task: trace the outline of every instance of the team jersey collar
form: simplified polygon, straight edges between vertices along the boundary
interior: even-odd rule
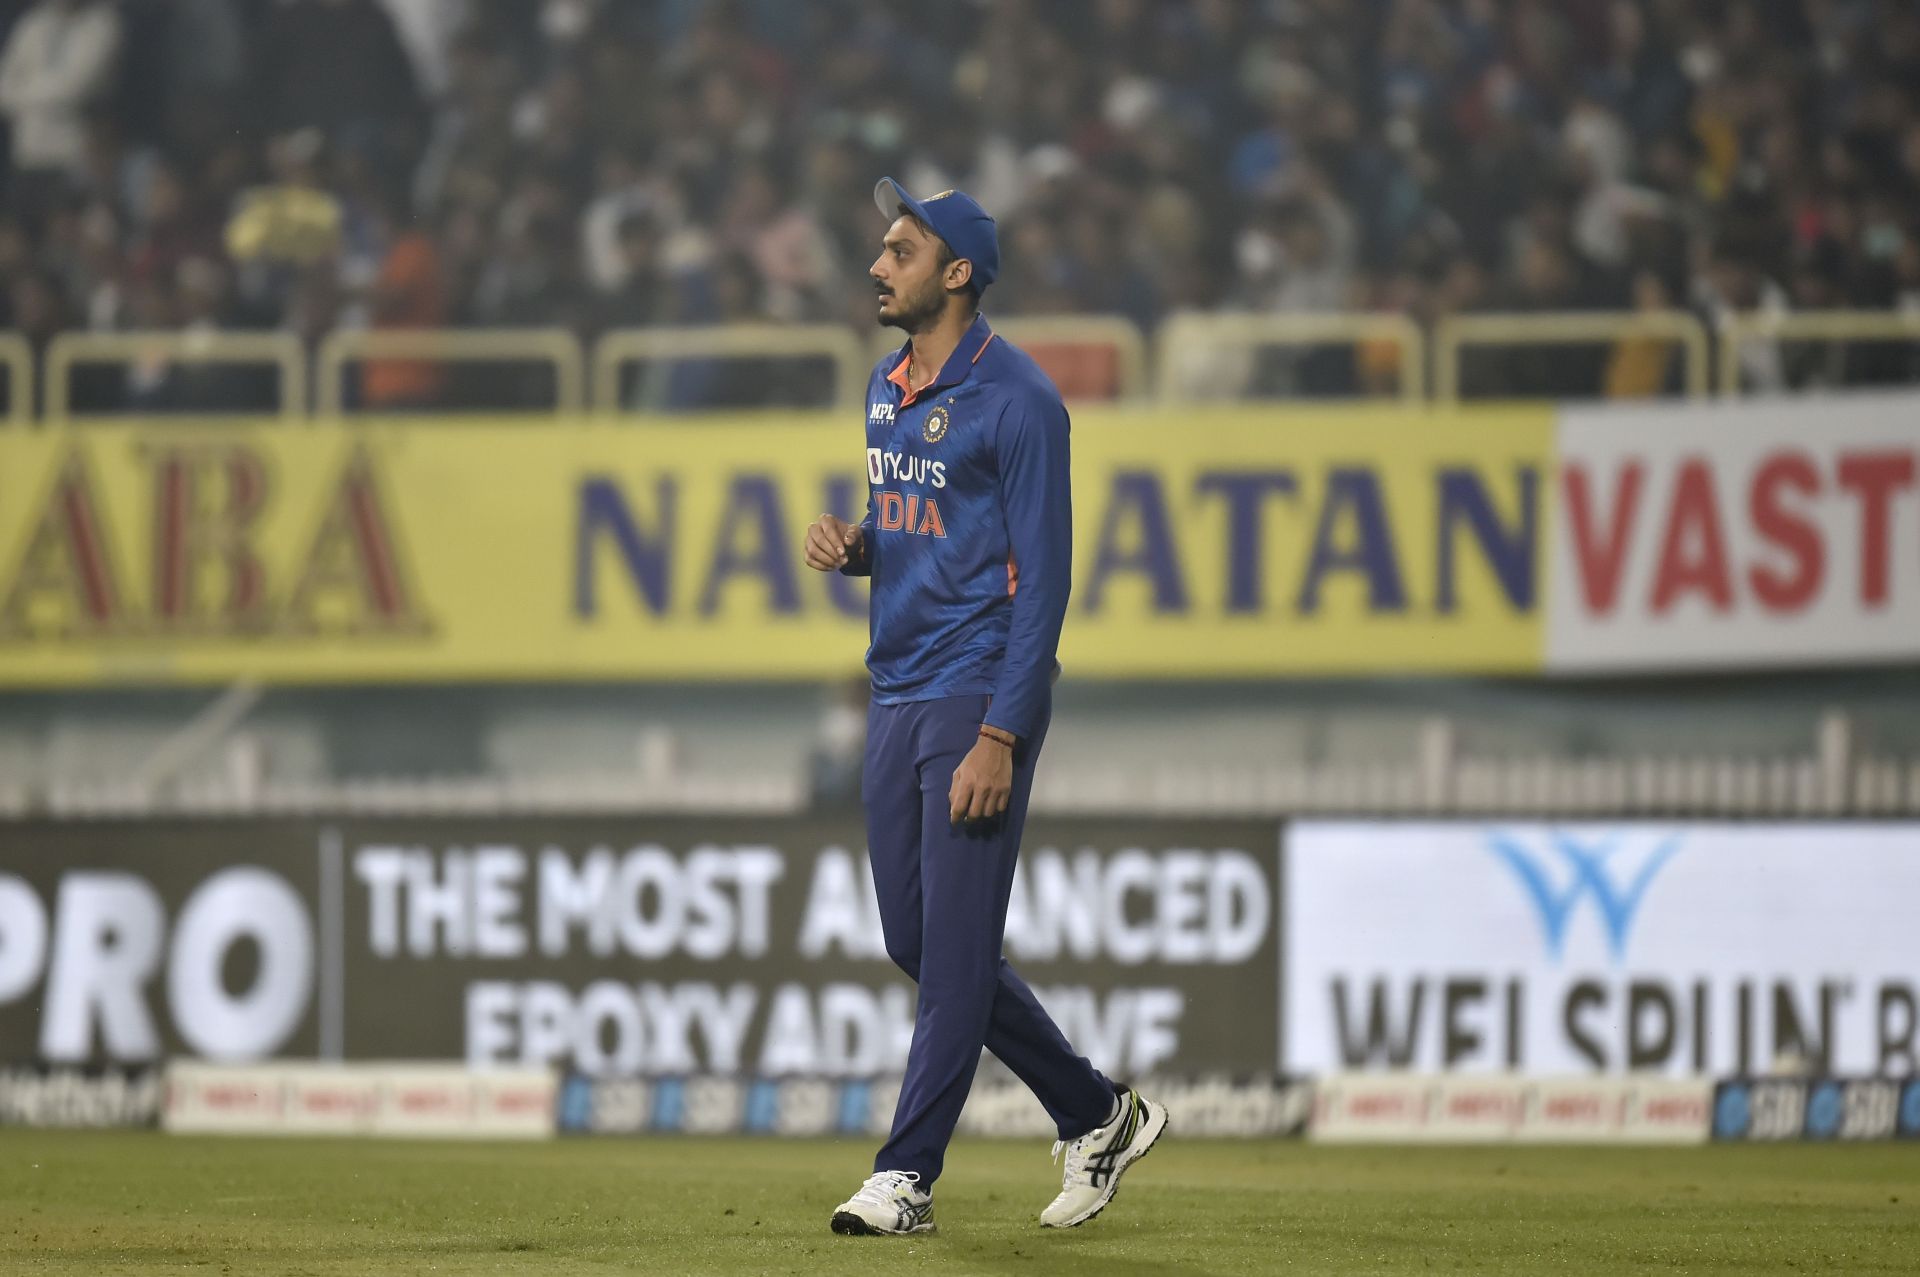
[[[978,313],[933,382],[916,392],[907,383],[907,356],[912,342],[905,343],[898,351],[896,360],[886,379],[902,391],[902,407],[912,404],[918,397],[963,381],[995,337],[983,313]]]

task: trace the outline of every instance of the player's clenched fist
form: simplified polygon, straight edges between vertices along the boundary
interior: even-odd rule
[[[823,572],[835,571],[847,565],[860,551],[863,532],[859,525],[851,525],[832,514],[823,514],[808,529],[805,546],[805,560],[810,567]]]

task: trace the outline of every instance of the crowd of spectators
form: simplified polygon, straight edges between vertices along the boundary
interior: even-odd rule
[[[755,320],[873,322],[865,271],[881,228],[869,191],[883,172],[920,191],[965,187],[1000,218],[1005,268],[988,301],[994,314],[1104,313],[1151,328],[1174,310],[1465,312],[1689,307],[1706,318],[1753,308],[1920,307],[1920,5],[1913,0],[107,0],[0,0],[0,116],[7,126],[0,236],[0,319],[39,345],[61,329],[285,329],[312,339],[334,326],[559,325],[588,336],[613,327]],[[1585,372],[1533,358],[1485,371],[1511,394],[1537,389],[1527,379],[1591,376],[1613,393],[1647,393],[1675,375],[1663,353],[1624,351]],[[1310,390],[1392,379],[1392,350],[1237,369],[1236,378]],[[380,407],[442,402],[450,392],[437,365],[388,361],[368,367],[355,392]],[[1750,380],[1777,384],[1850,374],[1772,350],[1749,362]],[[159,407],[182,393],[177,368],[132,368],[113,394]],[[712,403],[756,379],[659,382],[647,394]]]

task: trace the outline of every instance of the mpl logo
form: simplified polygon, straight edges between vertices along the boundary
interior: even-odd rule
[[[1614,962],[1622,961],[1636,917],[1656,876],[1680,849],[1680,834],[1651,838],[1619,831],[1588,839],[1550,829],[1534,844],[1507,833],[1494,833],[1488,836],[1488,849],[1513,875],[1534,908],[1549,955],[1557,962],[1563,958],[1567,934],[1583,900],[1591,900],[1591,909],[1604,931]]]

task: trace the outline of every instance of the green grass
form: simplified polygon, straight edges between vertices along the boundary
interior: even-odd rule
[[[1328,1148],[1295,1143],[1168,1141],[1129,1174],[1120,1196],[1100,1219],[1069,1233],[1042,1232],[1033,1218],[1059,1185],[1042,1144],[974,1141],[956,1146],[936,1194],[939,1236],[898,1239],[834,1237],[826,1227],[831,1208],[864,1178],[871,1149],[865,1142],[687,1139],[586,1140],[530,1145],[191,1139],[148,1133],[29,1133],[0,1131],[0,1273],[388,1274],[800,1274],[959,1273],[1157,1277],[1162,1274],[1429,1272],[1920,1272],[1920,1146],[1739,1146],[1684,1149]]]

